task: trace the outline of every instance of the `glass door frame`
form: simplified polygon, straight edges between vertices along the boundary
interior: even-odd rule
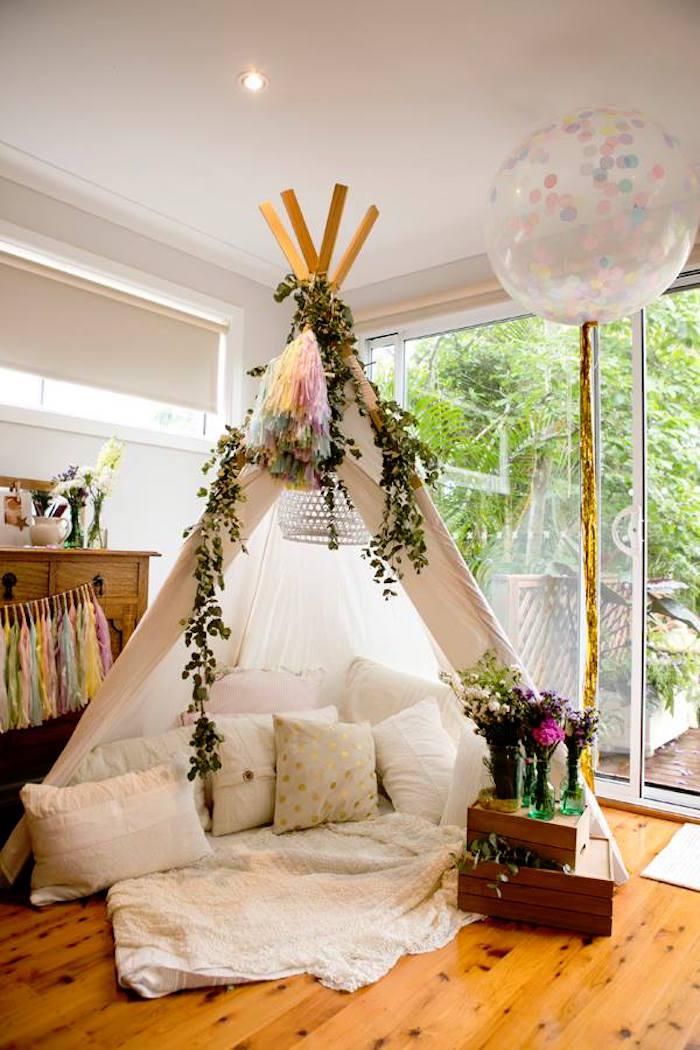
[[[698,819],[700,807],[700,795],[691,803],[683,802],[686,797],[678,791],[647,784],[645,772],[645,749],[647,709],[646,694],[647,617],[646,612],[647,558],[648,545],[647,528],[647,424],[646,311],[642,310],[632,317],[632,437],[633,451],[632,526],[630,530],[632,541],[632,577],[633,583],[631,624],[632,646],[630,731],[629,736],[630,774],[627,782],[602,774],[596,775],[596,794],[600,797],[629,802]],[[694,270],[682,274],[669,288],[665,295],[700,286],[700,271]],[[598,437],[600,446],[600,422]]]

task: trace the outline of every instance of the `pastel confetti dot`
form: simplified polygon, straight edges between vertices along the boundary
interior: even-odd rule
[[[552,189],[556,185],[558,180],[557,175],[553,173],[549,173],[544,179],[544,186],[548,189]]]
[[[599,264],[603,269],[607,269],[610,265],[610,261],[608,257],[604,256],[599,259]]]
[[[612,154],[615,150],[615,145],[609,142],[605,142],[600,148],[600,153],[603,155],[608,155]]]
[[[549,193],[546,198],[546,206],[550,211],[557,207],[559,199],[557,193]]]
[[[576,208],[570,206],[564,208],[560,213],[560,219],[567,222],[574,221],[577,217],[578,213]]]
[[[660,164],[655,164],[651,171],[651,177],[655,180],[662,180],[665,176],[665,171],[664,167]]]
[[[603,182],[607,181],[607,172],[600,168],[594,170],[593,177],[596,182]]]
[[[632,144],[634,142],[634,138],[630,133],[626,133],[619,136],[619,142],[626,145]]]
[[[604,170],[610,169],[614,166],[615,162],[613,157],[606,155],[601,158],[600,164],[600,168]]]
[[[618,192],[618,186],[613,182],[608,182],[603,188],[604,194],[609,197],[613,197],[617,196]]]
[[[569,134],[578,132],[580,129],[580,124],[576,122],[568,125],[565,130]]]
[[[577,136],[578,141],[585,142],[589,141],[592,137],[592,132],[588,130],[585,130],[580,132]]]
[[[605,215],[609,213],[611,206],[610,200],[603,200],[598,203],[597,208],[598,214]]]
[[[538,189],[533,189],[529,195],[529,199],[532,204],[535,204],[539,202],[541,198],[541,191]]]
[[[623,193],[627,193],[631,192],[633,188],[633,184],[632,180],[628,179],[623,179],[618,182],[618,189]]]

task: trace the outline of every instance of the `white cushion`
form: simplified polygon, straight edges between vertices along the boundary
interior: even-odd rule
[[[396,671],[379,663],[363,658],[356,658],[347,671],[344,696],[340,706],[341,719],[349,721],[368,721],[373,725],[429,697],[435,699],[439,707],[441,719],[444,727],[456,746],[464,720],[459,703],[449,686],[437,680],[426,679]]]
[[[450,737],[442,725],[438,703],[430,697],[384,720],[373,728],[378,769],[383,785],[396,811],[421,816],[436,823],[441,819],[445,806],[455,764],[456,750]]]
[[[178,758],[184,759],[188,768],[190,756],[194,753],[190,743],[192,732],[191,727],[181,727],[156,736],[130,738],[101,745],[93,749],[82,762],[71,783],[97,782],[129,772],[143,771],[155,765],[166,763]],[[208,830],[212,824],[205,796],[204,780],[198,776],[191,784],[197,810],[203,829]]]
[[[216,837],[272,823],[275,803],[275,771],[276,761],[273,715],[219,716],[215,719],[217,727],[224,737],[224,741],[218,746],[222,768],[212,775],[213,819],[212,832]],[[299,713],[295,718],[326,724],[337,722],[339,714],[334,706]]]
[[[321,703],[320,697],[324,674],[321,669],[300,673],[296,673],[286,670],[274,670],[235,668],[226,672],[212,685],[206,707],[209,716],[228,714],[268,714],[305,711],[318,708]],[[195,720],[197,716],[189,713],[182,717],[185,724]]]
[[[127,774],[99,782],[59,788],[43,784],[27,784],[20,793],[25,809],[35,860],[31,883],[31,902],[37,905],[78,898],[108,887],[120,880],[189,865],[211,852],[197,815],[185,763],[152,767],[148,771]]]
[[[488,754],[488,748],[484,737],[477,734],[471,721],[464,720],[457,752],[452,779],[440,824],[456,825],[462,828],[466,827],[468,807],[476,801],[480,790],[489,785],[490,777],[484,761]]]

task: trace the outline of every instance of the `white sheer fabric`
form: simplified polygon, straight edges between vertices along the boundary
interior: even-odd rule
[[[221,600],[225,618],[233,633],[218,655],[221,662],[249,667],[326,668],[323,703],[338,703],[344,673],[354,656],[363,656],[413,674],[436,678],[438,663],[455,668],[469,666],[491,647],[507,663],[520,662],[446,529],[426,489],[416,495],[424,517],[429,565],[418,575],[406,564],[403,592],[385,602],[357,548],[334,550],[284,541],[277,527],[273,508],[282,486],[261,469],[245,468],[241,481],[246,497],[238,511],[248,554],[240,558],[240,545],[225,544],[226,587]],[[98,744],[133,736],[157,734],[174,726],[189,701],[190,683],[180,678],[186,658],[180,621],[190,614],[195,588],[193,573],[198,535],[196,530],[184,545],[174,569],[45,781],[52,785],[67,785],[85,755]],[[384,495],[379,483],[381,460],[369,421],[350,403],[343,424],[362,452],[361,460],[346,459],[339,472],[369,530],[376,531],[382,516]],[[30,853],[30,845],[24,822],[20,822],[0,854],[0,875],[13,882]],[[604,820],[595,806],[600,828],[605,829]]]

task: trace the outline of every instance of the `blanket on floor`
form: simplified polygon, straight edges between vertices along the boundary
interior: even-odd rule
[[[476,916],[461,912],[456,905],[456,874],[453,861],[462,848],[462,833],[456,827],[438,827],[421,818],[391,812],[372,821],[335,824],[277,836],[268,827],[212,840],[216,853],[191,867],[123,881],[110,888],[107,904],[114,932],[119,983],[145,997],[157,997],[185,988],[282,978],[308,972],[332,989],[352,991],[381,978],[403,954],[427,952],[441,947]]]

